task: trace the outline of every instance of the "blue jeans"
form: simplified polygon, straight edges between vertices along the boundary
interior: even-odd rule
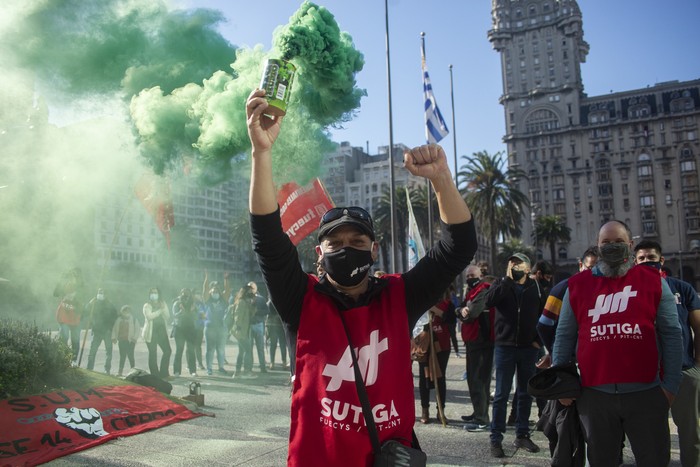
[[[227,330],[222,327],[208,327],[205,328],[206,344],[206,366],[208,371],[212,371],[214,352],[216,352],[217,356],[218,369],[223,371],[225,360],[225,349],[227,337]]]
[[[262,323],[251,324],[250,328],[252,340],[256,348],[260,367],[261,371],[266,371],[265,354],[265,344],[264,323],[260,322]]]
[[[518,401],[516,420],[516,436],[523,436],[529,434],[529,417],[531,412],[532,398],[527,392],[527,384],[530,378],[535,374],[538,355],[538,349],[531,347],[520,347],[496,345],[494,351],[494,364],[496,380],[496,386],[492,409],[492,415],[490,439],[492,443],[501,442],[506,429],[507,405],[512,386],[513,376],[517,373],[517,387],[523,389],[517,393]]]

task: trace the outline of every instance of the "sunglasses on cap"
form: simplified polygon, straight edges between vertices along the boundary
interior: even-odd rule
[[[369,226],[373,228],[373,223],[370,214],[364,209],[357,207],[344,207],[342,208],[332,208],[325,213],[321,218],[320,227],[328,223],[339,219],[345,215],[347,215],[353,218],[369,224]]]

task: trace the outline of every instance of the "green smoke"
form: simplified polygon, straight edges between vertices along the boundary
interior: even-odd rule
[[[265,58],[286,58],[298,66],[288,116],[273,155],[276,173],[280,179],[303,182],[318,174],[320,157],[332,148],[326,129],[350,119],[366,92],[355,87],[355,74],[363,68],[363,56],[355,48],[349,35],[341,31],[332,14],[327,9],[305,1],[288,23],[275,31],[273,50],[235,48],[215,30],[224,18],[214,10],[171,11],[161,0],[39,0],[31,1],[9,0],[14,14],[0,37],[2,56],[14,66],[30,71],[40,91],[53,106],[88,97],[98,100],[107,95],[119,97],[128,103],[137,144],[143,161],[158,174],[187,170],[208,185],[247,172],[249,144],[245,118],[245,100],[252,89],[258,86]]]
[[[333,148],[324,128],[349,120],[365,91],[355,88],[355,74],[362,69],[363,61],[361,53],[355,50],[350,36],[341,32],[332,15],[324,8],[306,1],[290,20],[290,24],[276,30],[274,51],[267,53],[261,48],[237,49],[231,73],[218,71],[198,84],[189,84],[170,93],[158,87],[145,89],[131,100],[131,114],[139,135],[141,150],[157,173],[177,168],[185,159],[204,183],[213,183],[225,179],[238,170],[245,171],[247,160],[241,156],[249,151],[245,112],[245,101],[251,90],[259,85],[264,60],[269,57],[283,57],[292,61],[298,67],[288,114],[273,155],[275,168],[278,178],[303,182],[318,174],[321,155]]]
[[[234,48],[214,28],[224,20],[220,13],[212,10],[169,11],[162,1],[99,0],[95,1],[71,0],[26,1],[17,22],[3,40],[8,49],[13,51],[17,65],[34,71],[38,79],[43,81],[56,91],[76,95],[110,93],[119,93],[128,98],[145,88],[157,86],[167,92],[227,67],[234,57]]]
[[[362,54],[354,48],[352,39],[348,33],[341,32],[333,16],[326,8],[317,6],[310,2],[305,2],[292,17],[289,24],[276,30],[274,36],[274,47],[280,51],[282,58],[293,61],[299,69],[298,84],[295,95],[295,104],[302,103],[309,111],[310,117],[321,124],[328,125],[347,120],[352,116],[351,111],[359,107],[361,97],[366,95],[365,91],[355,88],[355,74],[363,69],[364,61]]]

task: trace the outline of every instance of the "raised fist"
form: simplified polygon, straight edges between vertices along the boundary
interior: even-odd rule
[[[55,410],[54,415],[57,422],[75,431],[85,438],[95,439],[109,434],[104,429],[100,412],[96,408],[81,409],[74,407],[69,409],[65,408],[59,408]]]

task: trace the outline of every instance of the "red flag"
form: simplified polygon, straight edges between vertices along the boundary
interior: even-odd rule
[[[281,207],[280,211],[282,226],[294,245],[298,245],[303,239],[317,229],[321,218],[325,212],[335,206],[327,193],[320,180],[316,178],[306,186],[302,187],[293,182],[283,185],[279,191],[277,201]]]
[[[153,218],[158,228],[165,236],[168,248],[170,248],[170,230],[175,225],[174,216],[174,212],[169,184],[166,179],[150,174],[145,173],[136,184],[134,190],[136,196],[141,202],[146,210]]]

